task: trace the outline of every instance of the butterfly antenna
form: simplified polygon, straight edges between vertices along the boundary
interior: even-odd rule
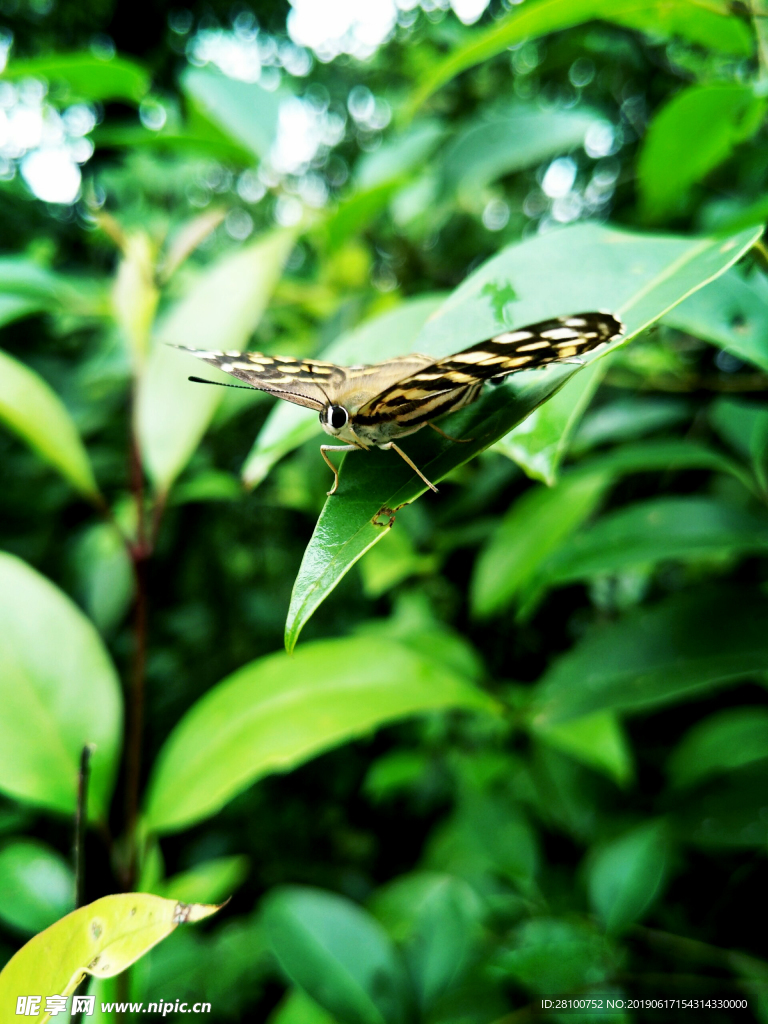
[[[188,380],[192,382],[237,388],[251,390],[255,389],[248,385],[236,385],[223,382],[216,382],[194,376],[189,376]]]
[[[310,368],[309,372],[312,377],[314,382],[324,396],[329,407],[333,404],[332,403],[327,393],[318,380],[315,379],[315,375],[313,372],[313,364],[310,364]]]

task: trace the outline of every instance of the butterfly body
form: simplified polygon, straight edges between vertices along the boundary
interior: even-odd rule
[[[325,453],[330,450],[345,451],[375,447],[395,449],[432,490],[436,489],[397,445],[396,441],[477,400],[486,381],[498,381],[515,372],[541,367],[553,362],[582,362],[581,355],[598,348],[623,332],[623,324],[610,313],[588,312],[549,320],[505,332],[441,360],[417,353],[375,364],[345,367],[321,360],[301,360],[286,356],[271,356],[255,352],[209,352],[189,348],[184,350],[254,387],[291,402],[318,411],[322,430],[343,444],[321,446],[321,454],[336,476],[330,495],[335,491],[339,476]]]

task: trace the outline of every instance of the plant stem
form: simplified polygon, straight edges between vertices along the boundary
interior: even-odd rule
[[[126,846],[123,885],[127,892],[135,885],[138,857],[136,834],[137,830],[144,717],[148,611],[147,563],[151,550],[147,537],[144,480],[139,443],[134,429],[131,442],[130,465],[131,489],[137,509],[137,527],[135,543],[128,547],[132,562],[136,588],[134,611],[134,647],[133,662],[127,696],[126,718],[125,791],[124,797]]]
[[[85,869],[86,865],[85,846],[85,839],[87,827],[87,804],[90,769],[90,759],[94,748],[92,744],[87,744],[82,747],[78,779],[78,792],[75,819],[74,852],[74,868],[76,884],[75,897],[75,907],[79,908],[85,904]]]
[[[85,842],[87,827],[87,809],[88,789],[90,773],[90,759],[94,749],[93,744],[86,744],[82,747],[78,777],[78,788],[74,827],[74,852],[75,894],[75,909],[83,906],[85,902],[85,871],[86,867]],[[72,1024],[78,1024],[82,1019],[82,1014],[78,1012],[70,1017]],[[78,991],[84,988],[80,985]]]
[[[127,715],[125,788],[125,811],[127,852],[124,884],[127,891],[131,890],[135,882],[137,863],[136,834],[138,813],[144,716],[148,602],[146,557],[135,552],[133,562],[136,585],[136,597],[134,613],[134,657],[128,694]]]

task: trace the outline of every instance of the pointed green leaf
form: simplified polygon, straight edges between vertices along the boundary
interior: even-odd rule
[[[221,399],[221,389],[188,382],[188,375],[201,373],[199,360],[170,346],[178,345],[217,350],[244,350],[262,315],[294,243],[293,231],[275,231],[224,256],[206,269],[192,285],[189,292],[170,309],[158,329],[156,342],[139,385],[136,417],[138,433],[147,471],[159,492],[166,493],[194,452]],[[227,376],[210,369],[211,379],[229,380]]]
[[[531,167],[550,157],[573,150],[583,145],[589,128],[603,121],[596,113],[584,109],[574,110],[541,109],[537,106],[518,103],[503,112],[498,112],[481,120],[474,118],[468,128],[458,134],[442,152],[441,167],[445,189],[457,192],[464,202],[471,202],[485,187],[503,176],[526,167]]]
[[[267,1020],[266,1024],[338,1024],[335,1020],[301,989],[295,988],[289,991]]]
[[[401,946],[422,1010],[426,1011],[446,992],[456,984],[467,965],[473,941],[479,937],[482,906],[476,892],[464,881],[454,876],[435,873],[419,872],[398,878],[374,896],[372,910],[390,934]]]
[[[583,550],[586,567],[591,556],[606,571],[645,560],[637,557],[638,546],[632,547],[626,531],[618,542],[607,537],[613,529],[621,533],[627,515],[636,532],[644,527],[644,558],[654,560],[648,549],[650,534],[657,535],[653,521],[643,520],[643,511],[637,514],[642,523],[635,523],[634,513],[625,510],[615,513],[617,525],[612,527],[613,517],[606,517],[605,526],[595,526],[595,544],[589,543],[594,531],[579,530],[598,505],[605,492],[623,475],[642,472],[671,472],[687,469],[706,469],[729,473],[748,486],[751,482],[738,465],[714,450],[683,441],[671,440],[620,446],[567,472],[553,488],[530,488],[513,504],[482,549],[475,565],[471,588],[472,609],[481,617],[498,613],[517,598],[528,610],[550,584],[582,578],[576,567],[570,576],[568,567],[581,565],[580,554]],[[754,550],[762,548],[763,519],[754,515],[733,510],[727,544],[738,547],[733,530],[749,526],[743,547]],[[702,539],[713,516],[699,526],[686,520],[684,511],[676,533],[685,535],[690,542],[686,550],[698,550],[708,542]],[[673,536],[666,540],[659,535],[660,550],[684,551],[685,541]],[[714,527],[713,523],[708,535],[710,552]],[[677,504],[668,513],[673,517],[678,510]]]
[[[185,903],[219,903],[229,899],[242,884],[248,874],[249,866],[249,858],[240,854],[227,857],[220,857],[197,864],[189,870],[175,875],[160,883],[159,894],[171,899],[179,900]]]
[[[65,54],[49,54],[45,56],[15,60],[5,69],[0,77],[16,80],[32,77],[39,77],[65,87],[70,97],[89,100],[121,100],[138,103],[150,87],[149,74],[143,66],[122,56],[115,56],[105,60],[88,51]]]
[[[678,788],[689,787],[712,775],[728,771],[768,757],[768,709],[762,706],[731,708],[707,717],[687,732],[670,757],[668,764],[669,775],[674,786]]]
[[[534,724],[534,734],[544,742],[570,755],[578,761],[606,774],[620,785],[624,785],[631,779],[633,772],[631,752],[626,736],[615,713],[608,711],[601,711],[581,718],[554,724]]]
[[[579,472],[566,475],[555,488],[536,487],[529,490],[513,506],[478,557],[472,578],[471,601],[474,612],[481,617],[486,617],[506,607],[514,597],[530,583],[541,563],[581,526],[596,509],[612,479],[607,471]]]
[[[426,710],[453,707],[493,710],[494,705],[488,696],[443,664],[394,641],[369,636],[309,644],[293,657],[281,652],[250,663],[217,685],[192,707],[171,734],[156,760],[149,786],[146,813],[147,829],[159,832],[173,831],[218,811],[227,802],[266,773],[288,770],[325,750],[373,730],[384,723]]]
[[[748,27],[731,14],[725,0],[530,0],[525,5],[487,28],[472,32],[468,41],[461,44],[427,72],[407,104],[405,114],[410,117],[438,89],[463,71],[476,66],[520,43],[596,19],[603,19],[664,36],[680,35],[690,41],[722,52],[748,56],[754,50]]]
[[[649,125],[638,160],[638,181],[642,208],[649,219],[659,220],[684,206],[689,189],[728,158],[737,144],[751,137],[759,129],[766,107],[765,100],[757,96],[750,85],[732,82],[718,82],[704,85],[694,85],[676,94],[654,117]]]
[[[377,921],[364,910],[343,897],[316,889],[292,887],[278,890],[267,898],[264,909],[265,930],[273,953],[286,975],[341,1024],[405,1024],[411,1017],[412,994],[403,964],[395,948]]]
[[[702,589],[675,595],[654,608],[639,610],[624,620],[594,629],[569,652],[557,660],[536,685],[533,695],[534,722],[545,725],[564,722],[603,710],[639,711],[677,702],[727,683],[764,674],[768,656],[768,602],[755,593],[728,590]]]
[[[45,844],[33,839],[21,839],[9,843],[0,849],[0,919],[14,930],[31,935],[47,927],[74,908],[75,882],[72,869],[60,855]]]
[[[6,353],[0,352],[0,420],[18,435],[86,497],[95,498],[99,493],[87,453],[68,411],[57,395],[37,373]]]
[[[532,992],[543,995],[568,995],[575,992],[586,992],[610,978],[609,955],[604,938],[587,925],[580,922],[540,916],[527,921],[516,929],[513,938],[513,948],[501,951],[498,961],[500,969],[509,974],[514,981]]]
[[[594,909],[602,919],[607,931],[615,933],[623,930],[642,916],[659,894],[666,874],[668,855],[664,826],[658,822],[648,822],[612,841],[596,855],[590,867],[588,881],[590,901]]]
[[[742,359],[768,372],[768,280],[761,274],[755,274],[747,281],[736,269],[732,269],[686,299],[664,317],[666,324],[718,345]]]
[[[560,464],[567,451],[573,435],[608,367],[607,359],[600,359],[591,363],[583,372],[579,373],[548,401],[541,406],[497,443],[494,448],[521,466],[529,477],[543,481],[549,486],[554,486]]]
[[[768,551],[768,517],[710,498],[677,498],[669,497],[641,502],[613,512],[597,521],[591,528],[581,531],[541,567],[543,587],[562,585],[604,574],[616,573],[628,567],[652,565],[668,559],[697,560]]]
[[[181,85],[188,98],[202,114],[239,145],[244,147],[258,158],[266,158],[276,138],[281,94],[268,91],[256,82],[245,82],[225,75],[216,68],[208,67],[201,68],[187,67],[181,77]]]
[[[0,790],[20,799],[69,814],[75,810],[80,756],[84,744],[94,743],[89,799],[90,817],[103,819],[107,809],[119,753],[122,721],[121,692],[115,669],[99,635],[80,610],[59,589],[18,558],[0,552],[0,703],[4,711],[0,719]]]

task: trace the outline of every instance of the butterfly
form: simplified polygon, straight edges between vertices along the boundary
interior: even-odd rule
[[[295,404],[317,410],[323,431],[344,443],[320,445],[321,454],[335,476],[329,496],[338,488],[338,471],[328,457],[330,451],[344,452],[375,447],[394,450],[433,491],[437,490],[396,442],[428,425],[451,441],[461,441],[446,434],[432,421],[475,402],[486,382],[498,383],[512,373],[542,367],[554,362],[583,362],[581,357],[624,333],[623,323],[611,313],[587,312],[547,320],[504,332],[443,359],[417,353],[375,364],[344,367],[326,361],[252,352],[205,351],[183,346],[177,346],[249,385]],[[194,382],[217,383],[190,376]]]

